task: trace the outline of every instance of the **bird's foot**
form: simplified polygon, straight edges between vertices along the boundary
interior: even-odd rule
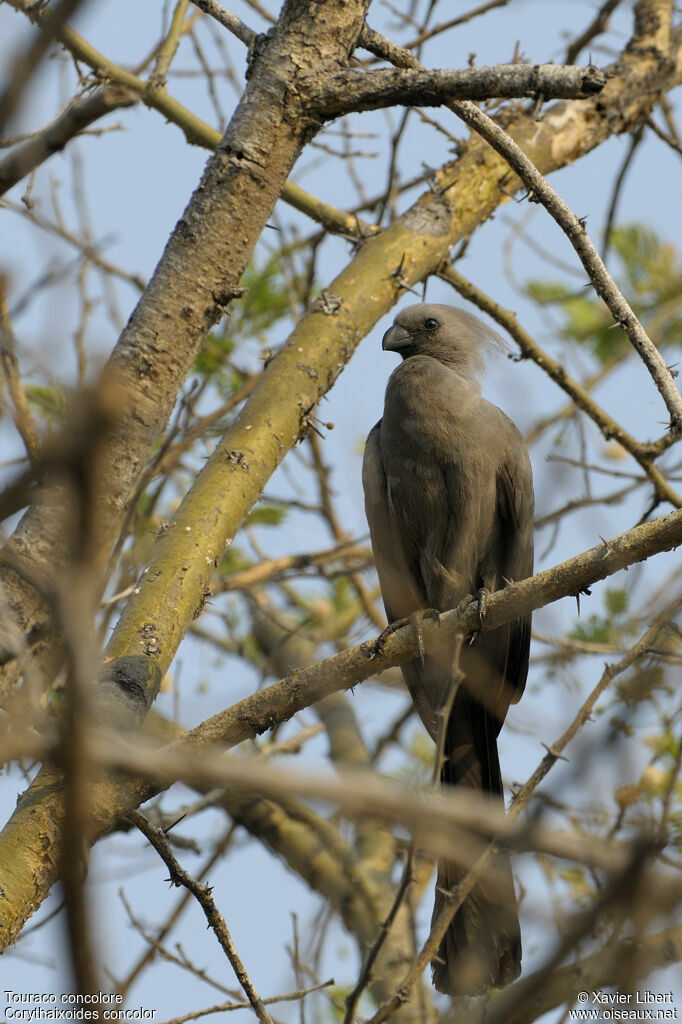
[[[440,612],[435,609],[424,609],[413,613],[409,616],[390,623],[382,632],[376,640],[372,657],[375,658],[380,657],[383,652],[386,642],[393,633],[402,628],[408,626],[412,629],[417,650],[417,656],[423,665],[424,659],[423,632],[423,622],[427,617],[439,622]]]
[[[479,623],[479,628],[472,633],[468,644],[473,644],[483,630],[484,621],[487,613],[486,605],[490,592],[487,588],[483,587],[477,591],[475,598],[478,613]]]
[[[440,622],[440,613],[435,609],[429,608],[414,613],[408,618],[407,622],[412,628],[415,639],[417,654],[420,664],[424,665],[423,625],[425,619],[429,618],[437,622]]]

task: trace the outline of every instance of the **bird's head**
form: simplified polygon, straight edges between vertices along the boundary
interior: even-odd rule
[[[463,377],[473,380],[482,374],[486,352],[491,350],[506,351],[506,345],[498,335],[472,314],[444,304],[422,303],[405,308],[396,317],[393,324],[383,336],[382,349],[397,352],[404,360],[417,355],[429,356],[454,369]]]

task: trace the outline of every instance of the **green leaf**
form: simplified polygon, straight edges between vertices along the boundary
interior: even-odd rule
[[[663,240],[649,227],[639,224],[617,226],[611,233],[611,246],[619,261],[618,282],[635,313],[652,335],[655,344],[682,346],[682,265],[676,247],[671,243]],[[526,284],[526,293],[540,305],[558,305],[565,315],[562,331],[564,337],[586,347],[602,364],[625,349],[628,343],[621,331],[614,327],[612,317],[603,302],[589,290],[569,289],[562,281],[532,280]]]
[[[274,253],[260,266],[254,259],[248,266],[241,280],[241,286],[247,289],[245,294],[231,309],[230,332],[231,336],[237,338],[261,336],[280,319],[289,314],[290,310],[288,290],[280,269],[282,258],[281,253]]]
[[[565,301],[571,297],[573,293],[564,285],[560,282],[556,281],[532,280],[527,282],[525,287],[528,295],[540,304],[551,304]]]
[[[604,610],[603,614],[591,613],[586,620],[578,621],[569,635],[577,639],[594,643],[613,643],[619,641],[623,628],[623,624],[620,620],[628,608],[629,596],[627,591],[623,588],[606,588],[603,597]]]
[[[202,376],[209,377],[215,376],[225,370],[227,359],[234,349],[234,342],[231,337],[220,335],[214,332],[210,332],[205,339],[195,361],[194,371]]]
[[[69,404],[69,399],[63,390],[42,385],[26,384],[24,390],[29,401],[40,413],[45,419],[51,422],[62,423]]]
[[[604,602],[608,613],[611,617],[615,617],[626,612],[629,604],[629,595],[625,588],[607,588],[604,597]]]
[[[239,548],[233,546],[227,549],[218,565],[218,572],[222,574],[228,574],[249,568],[253,563],[243,555]]]
[[[261,525],[276,526],[283,522],[287,515],[288,510],[284,507],[271,505],[259,505],[252,510],[248,517],[247,521],[248,525]]]

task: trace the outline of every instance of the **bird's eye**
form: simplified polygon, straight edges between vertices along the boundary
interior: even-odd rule
[[[427,318],[424,323],[424,326],[427,331],[435,331],[439,327],[439,323],[437,319],[433,318]]]

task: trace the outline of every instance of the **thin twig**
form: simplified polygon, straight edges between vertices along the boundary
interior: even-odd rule
[[[441,271],[439,276],[450,283],[459,293],[489,315],[512,336],[519,346],[524,357],[530,358],[556,382],[572,399],[576,406],[588,415],[599,428],[606,440],[615,440],[632,455],[652,482],[657,497],[668,502],[677,508],[682,507],[682,499],[671,487],[662,473],[653,463],[650,446],[643,446],[599,405],[588,391],[569,376],[561,363],[549,356],[519,324],[514,313],[503,308],[469,281],[451,265]]]
[[[231,1011],[249,1007],[249,1002],[230,1001],[188,1013],[184,1015],[166,1020],[161,1024],[183,1024],[211,1014]],[[323,990],[334,985],[334,979],[330,978],[326,981],[289,993],[263,999],[263,1005],[270,1005],[281,1002],[302,1001],[309,994]]]
[[[597,250],[589,238],[583,221],[577,217],[524,153],[520,146],[498,125],[471,102],[465,101],[452,105],[458,116],[483,138],[505,159],[527,187],[532,201],[540,202],[564,232],[573,246],[597,292],[604,301],[648,369],[669,411],[672,432],[678,436],[682,431],[682,398],[670,370],[662,356],[647,334],[627,301],[608,272]]]
[[[151,944],[142,954],[140,958],[129,971],[125,978],[116,984],[116,992],[125,996],[137,978],[154,958],[156,953],[155,947]],[[179,899],[162,925],[156,929],[156,941],[161,943],[168,935],[192,897],[192,893],[187,889]],[[236,830],[236,826],[232,825],[221,841],[217,843],[214,851],[198,872],[198,878],[204,877],[206,873],[214,867],[217,862],[223,858]]]
[[[63,111],[50,123],[17,144],[0,162],[0,196],[37,167],[63,148],[75,137],[83,134],[88,126],[115,110],[138,103],[138,97],[124,88],[115,85],[101,87],[87,92],[72,99]]]
[[[48,232],[56,235],[61,238],[79,251],[83,259],[88,260],[107,274],[111,274],[132,285],[140,292],[144,291],[147,283],[138,275],[130,272],[109,262],[100,255],[95,244],[88,244],[59,224],[53,222],[31,210],[26,210],[23,206],[8,199],[1,199],[0,204],[0,209],[8,209],[29,219],[31,223]],[[16,306],[14,310],[16,316]]]
[[[230,12],[216,0],[191,0],[195,5],[202,11],[214,19],[233,34],[249,48],[256,42],[257,33],[246,25],[235,15]]]
[[[359,999],[372,980],[373,972],[378,956],[388,936],[389,932],[412,882],[415,851],[415,845],[412,840],[409,845],[403,870],[392,904],[386,918],[382,921],[376,938],[366,956],[356,983],[350,993],[345,997],[345,1012],[342,1024],[353,1024]]]
[[[38,430],[29,406],[26,394],[20,377],[14,336],[8,308],[5,276],[0,273],[0,359],[12,405],[14,423],[23,441],[30,460],[35,463],[40,454],[40,444]]]
[[[211,928],[226,955],[249,1002],[261,1024],[274,1024],[244,967],[233,943],[225,921],[218,910],[212,897],[210,887],[200,883],[181,867],[173,853],[165,833],[154,826],[139,811],[131,811],[128,816],[152,844],[168,867],[172,883],[176,886],[184,886],[192,893],[201,907]]]
[[[645,122],[658,137],[677,153],[682,157],[682,144],[672,136],[666,133],[659,127],[651,116],[645,118]]]
[[[149,77],[149,84],[151,88],[156,89],[164,88],[169,70],[173,59],[177,51],[183,34],[185,17],[189,4],[189,0],[177,0],[168,32],[157,53],[153,70]]]
[[[606,260],[611,238],[616,211],[622,188],[627,174],[637,149],[643,138],[644,121],[637,126],[634,132],[627,152],[614,182],[612,196],[609,206],[602,241],[602,259]]]
[[[464,14],[445,22],[439,23],[427,30],[422,31],[418,36],[404,44],[405,48],[411,50],[437,35],[462,24],[467,23],[477,17],[486,13],[495,8],[506,6],[509,0],[488,0],[490,1],[475,8]]]
[[[564,62],[566,64],[574,64],[579,54],[593,39],[607,29],[610,16],[621,0],[605,0],[605,1],[593,20],[577,38],[569,45]]]
[[[583,704],[567,729],[551,746],[536,769],[524,785],[513,797],[510,808],[510,819],[515,820],[528,802],[533,792],[562,754],[564,749],[590,717],[598,699],[612,681],[648,653],[653,642],[662,629],[682,605],[682,598],[678,598],[667,608],[659,614],[633,647],[615,664],[606,666],[599,681]]]

